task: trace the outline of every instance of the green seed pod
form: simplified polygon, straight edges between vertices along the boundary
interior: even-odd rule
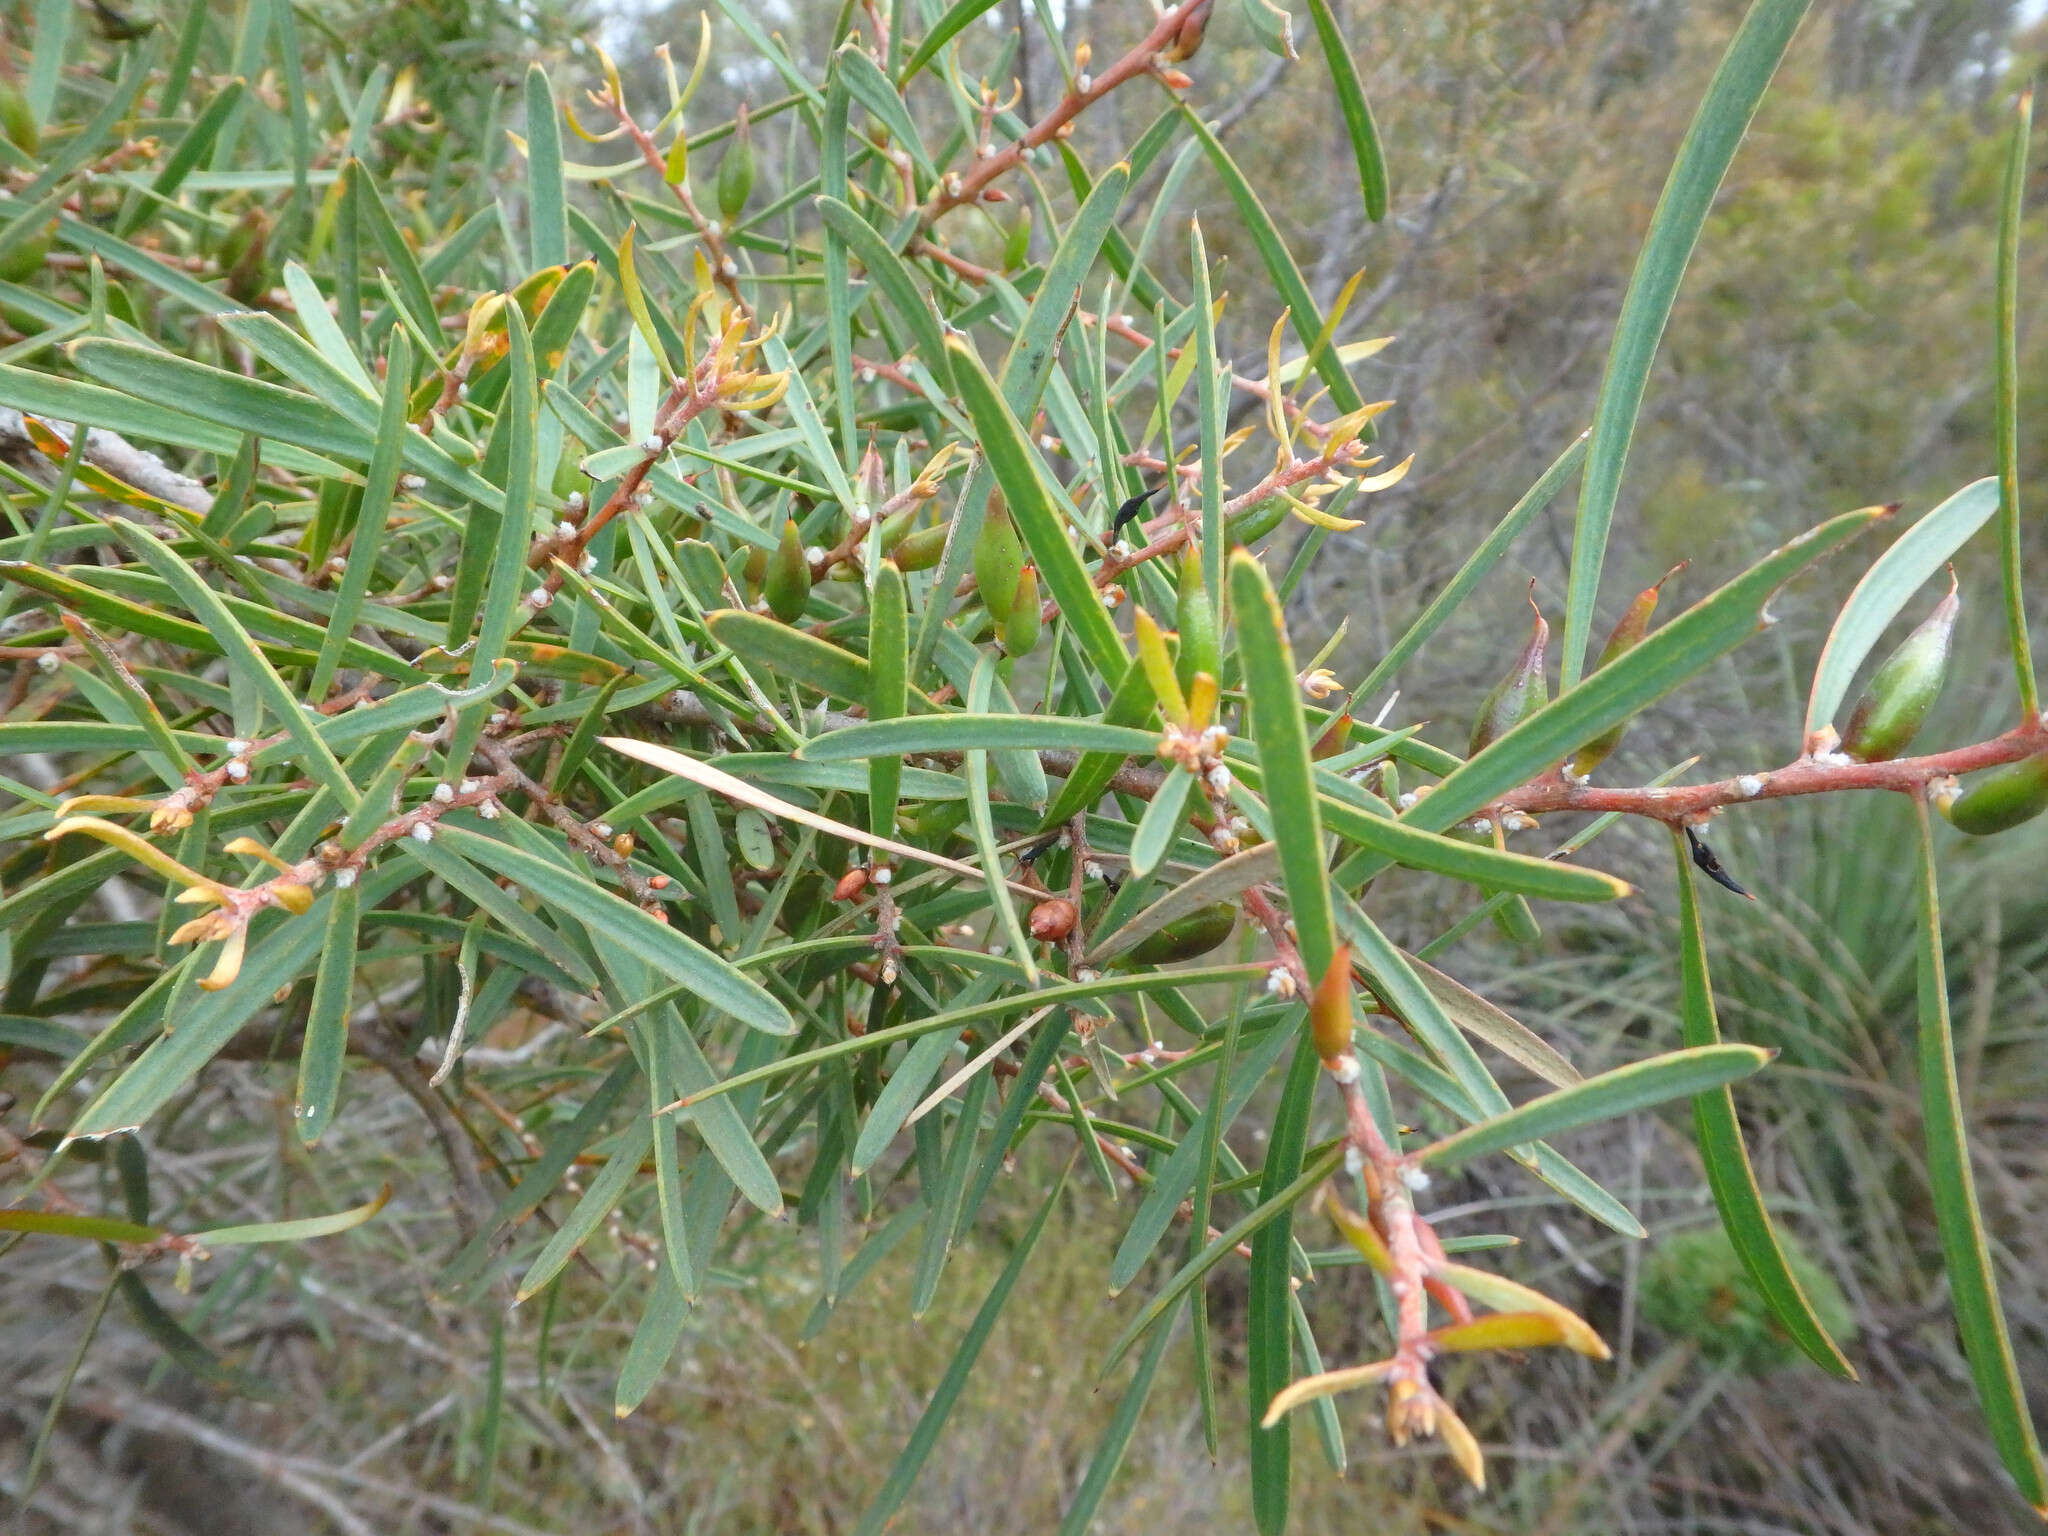
[[[1281,496],[1273,496],[1247,507],[1225,521],[1226,537],[1233,546],[1250,544],[1272,532],[1287,515],[1288,503]]]
[[[1650,620],[1658,603],[1662,585],[1685,566],[1682,562],[1632,601],[1611,633],[1594,667],[1596,671],[1629,652],[1646,637]],[[1570,773],[1583,780],[1616,749],[1626,733],[1628,723],[1624,721],[1613,726],[1578,750],[1569,764]]]
[[[1183,547],[1178,576],[1177,623],[1180,643],[1175,675],[1184,690],[1190,687],[1196,672],[1207,672],[1213,677],[1221,677],[1220,647],[1215,613],[1203,581],[1201,550],[1191,538]]]
[[[1959,830],[1974,836],[1990,836],[2024,823],[2048,809],[2048,755],[2037,755],[1994,771],[1966,790],[1945,811],[1948,820]]]
[[[13,79],[0,76],[0,133],[18,148],[32,156],[38,153],[40,141],[39,127],[27,97]]]
[[[883,521],[879,531],[879,547],[885,556],[893,554],[898,545],[909,535],[918,517],[920,508],[914,505],[888,517]]]
[[[1538,609],[1529,641],[1509,673],[1492,689],[1483,702],[1474,725],[1468,752],[1474,755],[1547,704],[1546,656],[1549,627]]]
[[[1841,751],[1861,762],[1887,761],[1902,754],[1919,731],[1943,687],[1959,600],[1952,574],[1950,592],[1939,601],[1927,619],[1904,640],[1884,662],[1855,706],[1841,744]]]
[[[1007,620],[1025,561],[1022,542],[1000,498],[992,496],[973,554],[973,569],[982,602],[999,625]]]
[[[1027,563],[1023,568],[1013,592],[1008,615],[998,625],[1004,652],[1013,657],[1029,654],[1037,645],[1041,636],[1041,600],[1035,566]]]
[[[1146,966],[1159,965],[1192,959],[1213,950],[1228,938],[1235,925],[1237,912],[1230,903],[1218,903],[1204,907],[1148,936],[1132,948],[1123,958],[1127,963]]]
[[[730,226],[743,212],[755,181],[755,163],[746,108],[743,103],[739,109],[733,140],[722,158],[716,185],[716,201],[722,220]]]
[[[587,495],[589,487],[588,477],[582,472],[580,465],[587,451],[578,439],[565,436],[560,454],[555,466],[551,483],[552,493],[564,502],[571,494],[582,493]]]
[[[1024,266],[1028,260],[1032,227],[1031,205],[1022,204],[1018,216],[1006,231],[1003,252],[1004,271],[1014,271]]]
[[[802,615],[810,594],[812,582],[810,566],[796,521],[787,518],[777,549],[768,561],[761,587],[772,614],[785,623],[795,623]]]
[[[752,543],[734,548],[725,561],[725,571],[736,586],[750,597],[758,596],[767,573],[768,551]]]
[[[244,304],[254,304],[268,288],[267,243],[272,221],[262,208],[251,207],[223,238],[216,258],[225,275],[224,287],[229,295]]]
[[[1396,760],[1390,757],[1380,764],[1377,785],[1378,792],[1389,805],[1399,808],[1401,795],[1399,769]]]
[[[906,534],[889,553],[900,570],[906,573],[930,569],[938,564],[942,556],[949,529],[943,525],[935,525]]]
[[[0,258],[0,280],[15,283],[23,283],[34,277],[43,267],[51,247],[56,223],[53,219],[46,228],[18,242]]]

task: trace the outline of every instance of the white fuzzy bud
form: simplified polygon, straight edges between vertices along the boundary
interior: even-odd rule
[[[597,557],[592,554],[585,554],[579,562],[578,567],[580,573],[586,575],[594,573],[597,567]]]
[[[1365,1167],[1365,1157],[1362,1149],[1354,1144],[1346,1147],[1344,1165],[1347,1173],[1354,1177],[1362,1175]]]
[[[495,800],[487,800],[477,805],[477,813],[483,820],[495,820],[499,813],[499,808]]]
[[[572,539],[577,531],[576,524],[565,519],[558,522],[555,530],[557,538],[564,540]]]
[[[400,489],[409,492],[417,492],[424,489],[426,484],[425,477],[416,473],[405,473],[400,476],[399,483]]]
[[[565,500],[565,507],[572,513],[579,513],[584,510],[587,505],[587,500],[583,492],[571,492]]]
[[[600,821],[593,824],[592,831],[601,839],[610,839],[613,835],[613,827],[607,822]]]
[[[455,796],[455,790],[449,784],[442,782],[435,785],[430,796],[434,802],[444,805],[451,803]]]
[[[1331,1076],[1338,1084],[1348,1086],[1358,1081],[1361,1069],[1356,1056],[1347,1053],[1338,1059],[1336,1066],[1331,1069]]]
[[[477,781],[473,779],[465,779],[460,782],[458,792],[464,795],[473,794],[479,786]]]
[[[545,586],[536,588],[528,594],[527,601],[529,605],[536,609],[544,609],[549,605],[552,599],[552,595]]]
[[[1079,967],[1074,974],[1074,980],[1082,984],[1089,984],[1099,979],[1099,973],[1094,969],[1087,967]]]
[[[1765,779],[1761,776],[1753,774],[1744,774],[1737,779],[1737,787],[1744,798],[1753,798],[1760,794],[1765,786]]]
[[[1206,781],[1211,792],[1218,796],[1228,795],[1232,787],[1232,777],[1227,767],[1219,763],[1210,768],[1206,776]]]
[[[1084,875],[1087,879],[1100,881],[1105,878],[1105,871],[1103,866],[1095,860],[1089,860],[1084,863]]]
[[[821,565],[825,560],[827,552],[822,546],[813,545],[807,547],[804,551],[804,557],[807,563],[813,566]]]
[[[853,527],[857,529],[864,529],[872,521],[873,513],[869,506],[863,503],[856,503],[851,510],[850,516]]]
[[[893,878],[893,871],[887,866],[878,866],[872,871],[871,878],[873,884],[884,887],[891,885]]]
[[[58,672],[61,665],[61,659],[58,653],[53,651],[46,651],[37,657],[37,665],[39,670],[47,674]]]
[[[417,842],[424,844],[431,843],[433,836],[433,824],[424,820],[414,824],[410,830],[410,836]]]
[[[1402,1181],[1411,1192],[1419,1193],[1429,1189],[1431,1182],[1429,1174],[1422,1169],[1411,1165],[1403,1168],[1401,1172]]]
[[[249,769],[247,764],[239,759],[228,761],[223,770],[227,779],[236,783],[241,783],[246,781],[249,775]]]
[[[667,446],[663,438],[658,434],[651,434],[640,443],[642,452],[651,456],[663,452]]]
[[[1398,798],[1398,808],[1404,811],[1409,809],[1419,802],[1419,797],[1413,791],[1402,793]]]

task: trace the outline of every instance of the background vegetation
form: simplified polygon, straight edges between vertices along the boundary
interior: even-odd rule
[[[873,1494],[1064,1153],[1029,1142],[921,1320],[906,1316],[915,1243],[888,1257],[816,1332],[816,1233],[756,1223],[690,1319],[667,1377],[630,1418],[613,1418],[613,1378],[639,1317],[605,1275],[575,1272],[545,1307],[476,1308],[435,1285],[461,1241],[447,1219],[444,1131],[396,1091],[365,1095],[312,1157],[292,1129],[290,1072],[262,1042],[213,1073],[149,1148],[158,1205],[222,1222],[341,1209],[386,1181],[402,1193],[376,1221],[315,1245],[224,1256],[190,1301],[163,1290],[188,1335],[277,1391],[264,1400],[167,1362],[146,1316],[109,1308],[50,1441],[28,1528],[265,1531],[317,1510],[339,1529],[847,1530]],[[1705,1261],[1678,1244],[1715,1221],[1683,1118],[1650,1113],[1575,1136],[1569,1152],[1642,1215],[1653,1242],[1633,1245],[1479,1167],[1433,1197],[1520,1241],[1515,1273],[1578,1307],[1617,1347],[1614,1368],[1560,1356],[1453,1364],[1450,1389],[1493,1460],[1495,1489],[1475,1497],[1433,1453],[1354,1433],[1341,1481],[1299,1435],[1298,1530],[1984,1532],[2031,1525],[1984,1441],[1950,1322],[1920,1144],[1907,808],[1865,797],[1764,807],[1720,827],[1715,847],[1760,900],[1715,906],[1713,962],[1725,1029],[1784,1055],[1742,1094],[1751,1148],[1776,1213],[1841,1287],[1865,1384],[1727,1350],[1683,1292]],[[1365,222],[1325,73],[1259,51],[1234,9],[1212,29],[1193,96],[1256,182],[1324,307],[1364,267],[1342,336],[1398,338],[1359,372],[1398,404],[1379,425],[1417,467],[1311,564],[1289,614],[1299,644],[1348,627],[1328,666],[1358,680],[1589,415],[1620,295],[1671,155],[1742,7],[1658,1],[1351,4],[1337,8],[1394,164],[1390,217]],[[1617,518],[1611,587],[1633,591],[1685,558],[1737,569],[1832,511],[1898,498],[1916,511],[1993,468],[1992,275],[2007,101],[2044,49],[2015,5],[1904,1],[1819,7],[1796,42],[1714,208],[1659,357]],[[430,247],[522,172],[512,143],[527,63],[546,62],[561,98],[602,79],[586,38],[605,40],[639,101],[663,100],[656,41],[687,65],[699,28],[695,6],[610,15],[539,5],[424,3],[303,9],[251,1],[206,21],[194,98],[236,73],[252,82],[241,133],[250,161],[279,166],[292,125],[277,36],[294,25],[302,64],[373,108],[309,125],[329,166],[348,143],[391,182],[407,240]],[[1053,1530],[1118,1402],[1096,1368],[1126,1319],[1103,1283],[1131,1198],[1074,1178],[899,1525],[986,1533]],[[1947,869],[1950,976],[1973,1149],[2024,1379],[2048,1383],[2042,1106],[2048,1099],[2040,829],[1961,850]],[[1678,928],[1661,831],[1618,826],[1602,863],[1638,882],[1630,903],[1570,910],[1529,947],[1480,928],[1454,947],[1459,973],[1592,1073],[1678,1041]],[[1715,776],[1791,756],[1811,656],[1855,569],[1810,575],[1776,631],[1634,726],[1617,764],[1632,783],[1696,752]],[[1171,1350],[1097,1530],[1248,1528],[1242,1431],[1207,1451],[1186,1341]],[[19,1489],[27,1454],[106,1280],[89,1252],[23,1241],[0,1266],[1,1488]],[[1571,502],[1560,498],[1486,582],[1471,612],[1399,676],[1451,748],[1525,622],[1524,587],[1557,612],[1570,559]],[[1996,557],[1968,555],[1958,666],[1934,730],[1972,740],[2001,723]],[[1220,293],[1259,286],[1259,259],[1199,156],[1161,164],[1127,205],[1173,232],[1199,207]],[[117,57],[87,9],[12,6],[12,59],[31,90],[53,24],[68,37],[50,89],[95,100]],[[1317,1340],[1332,1361],[1371,1358],[1377,1311],[1362,1269],[1318,1284]],[[1466,892],[1415,878],[1381,907],[1395,941],[1419,949],[1466,912]],[[736,46],[707,79],[691,118],[715,123],[781,89]],[[516,1086],[524,1049],[552,1020],[515,1004],[473,1058]],[[1140,132],[1150,111],[1114,98],[1074,141],[1091,165]],[[833,17],[803,2],[769,18],[801,64],[823,66]],[[1226,306],[1218,348],[1257,372],[1269,310]],[[1241,1362],[1240,1276],[1221,1271],[1210,1304],[1226,1372]],[[1036,15],[1019,9],[1023,78],[1042,109],[1058,78]],[[47,1063],[23,1051],[5,1066],[12,1135],[48,1081]],[[2022,235],[2023,322],[2048,277],[2048,229],[2030,213]],[[84,255],[61,244],[53,304],[92,309]],[[2021,421],[2034,420],[2046,337],[2022,324]],[[1066,7],[1065,41],[1131,29],[1116,7]],[[780,195],[782,144],[760,134],[757,201]],[[2048,436],[2022,432],[2022,483],[2039,485]],[[956,238],[975,261],[1001,261],[1002,229]],[[458,1105],[474,1124],[495,1113],[480,1072]],[[66,320],[47,308],[8,315],[25,340]],[[389,998],[401,1036],[436,998]],[[209,193],[216,225],[241,217],[233,190]]]

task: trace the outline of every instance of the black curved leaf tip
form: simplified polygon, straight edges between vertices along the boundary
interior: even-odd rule
[[[1714,882],[1747,899],[1756,899],[1727,872],[1711,848],[1689,825],[1684,830],[1690,849],[1693,863]]]

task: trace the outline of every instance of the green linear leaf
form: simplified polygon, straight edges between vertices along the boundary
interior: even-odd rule
[[[1152,874],[1177,840],[1184,822],[1190,794],[1194,785],[1193,775],[1184,765],[1176,764],[1170,770],[1144,812],[1132,836],[1130,847],[1130,875],[1141,880]]]
[[[1775,1054],[1754,1046],[1726,1044],[1682,1049],[1617,1068],[1543,1096],[1435,1142],[1417,1154],[1420,1161],[1442,1168],[1454,1167],[1473,1158],[1551,1136],[1596,1121],[1615,1118],[1679,1097],[1699,1094],[1760,1070]]]
[[[1059,345],[1088,274],[1114,224],[1131,177],[1129,164],[1118,162],[1100,175],[1065,229],[1000,368],[1003,399],[1021,420],[1034,416],[1053,371]]]
[[[279,1242],[297,1242],[347,1231],[366,1222],[378,1213],[390,1199],[391,1188],[387,1183],[377,1196],[362,1205],[328,1215],[230,1226],[190,1234],[192,1240],[207,1248],[220,1248]]]
[[[868,660],[831,642],[765,615],[737,609],[720,609],[707,616],[706,622],[715,640],[728,647],[749,666],[774,675],[787,678],[847,703],[864,703],[872,686]]]
[[[536,269],[562,265],[569,260],[559,119],[548,76],[541,63],[530,64],[524,84],[529,199],[528,210],[531,263]]]
[[[436,837],[478,865],[508,877],[563,914],[601,932],[664,976],[688,979],[706,1005],[768,1034],[793,1034],[796,1022],[773,995],[691,938],[608,891],[586,876],[480,833],[443,825]]]
[[[978,17],[994,7],[998,0],[957,0],[924,37],[904,65],[898,78],[899,88],[907,84],[940,50]]]
[[[1809,738],[1832,721],[1859,669],[1888,626],[1920,587],[1949,561],[1966,541],[1999,510],[1999,480],[1986,476],[1961,489],[1913,524],[1872,564],[1843,605],[1829,633],[1816,667],[1803,729]]]
[[[980,438],[981,446],[1014,521],[1036,563],[1042,585],[1102,675],[1121,677],[1130,658],[1066,530],[1066,526],[1046,485],[1038,458],[1015,414],[968,341],[960,335],[948,339],[955,380]]]
[[[870,720],[884,721],[903,716],[908,704],[908,603],[904,577],[893,563],[884,560],[875,572],[870,594],[869,635],[870,686],[867,697]],[[895,836],[903,767],[901,755],[882,755],[869,760],[869,830],[884,837]]]
[[[1335,946],[1329,882],[1309,741],[1300,702],[1296,667],[1280,606],[1262,566],[1247,550],[1232,553],[1229,580],[1246,693],[1285,889],[1295,923],[1302,959],[1311,977],[1319,978],[1327,971]]]
[[[1356,159],[1362,196],[1368,218],[1376,223],[1387,215],[1389,192],[1388,173],[1381,142],[1355,63],[1327,0],[1306,0],[1322,48],[1331,71],[1339,106]]]
[[[1951,1031],[1931,822],[1925,800],[1915,800],[1918,823],[1918,1060],[1929,1182],[1949,1280],[1954,1315],[1977,1394],[2002,1462],[2029,1503],[2048,1517],[2048,1475],[2012,1347],[1972,1173]]]
[[[935,176],[936,172],[898,89],[881,68],[858,44],[849,43],[840,47],[834,55],[832,68],[844,82],[852,98],[860,103],[875,120],[886,127],[892,139],[910,154],[918,170],[928,177]]]
[[[1810,0],[1755,0],[1716,70],[1680,146],[1648,228],[1613,337],[1599,395],[1576,522],[1562,646],[1562,688],[1568,692],[1580,680],[1596,604],[1597,590],[1622,473],[1653,360],[1687,265],[1727,169]]]
[[[1159,733],[1092,720],[1059,717],[955,712],[948,714],[870,722],[846,727],[809,739],[799,751],[799,760],[817,762],[982,749],[1091,750],[1150,755],[1159,743]],[[715,626],[722,615],[713,615],[714,634],[737,651],[741,647]]]
[[[360,908],[360,888],[353,886],[333,894],[302,1045],[294,1117],[302,1143],[314,1145],[331,1124],[344,1071],[348,1036],[348,1016],[357,957]]]
[[[1291,1471],[1291,1429],[1285,1422],[1270,1429],[1261,1426],[1266,1406],[1285,1385],[1293,1372],[1292,1253],[1292,1205],[1314,1187],[1340,1149],[1332,1149],[1303,1171],[1302,1166],[1317,1082],[1322,1074],[1310,1036],[1300,1033],[1275,1115],[1259,1186],[1260,1204],[1245,1221],[1270,1208],[1275,1218],[1254,1232],[1248,1276],[1246,1380],[1254,1518],[1263,1536],[1280,1536],[1286,1524]]]
[[[98,1242],[134,1244],[148,1243],[163,1235],[163,1228],[118,1219],[38,1209],[0,1208],[0,1231],[8,1231],[62,1236]]]
[[[2000,551],[2009,646],[2015,669],[2023,719],[2033,719],[2039,710],[2038,686],[2029,642],[2023,592],[2018,473],[2018,344],[2017,335],[2019,235],[2025,192],[2026,164],[2032,126],[2033,91],[2028,88],[2018,99],[2002,187],[1996,287],[1995,417],[2000,503]]]
[[[1695,1096],[1693,1103],[1695,1130],[1705,1169],[1725,1231],[1762,1298],[1795,1344],[1816,1364],[1838,1377],[1856,1381],[1857,1375],[1812,1308],[1777,1239],[1741,1131],[1731,1091],[1725,1086]],[[1704,1047],[1721,1043],[1692,866],[1682,837],[1673,829],[1681,940],[1683,1039],[1687,1047]]]

